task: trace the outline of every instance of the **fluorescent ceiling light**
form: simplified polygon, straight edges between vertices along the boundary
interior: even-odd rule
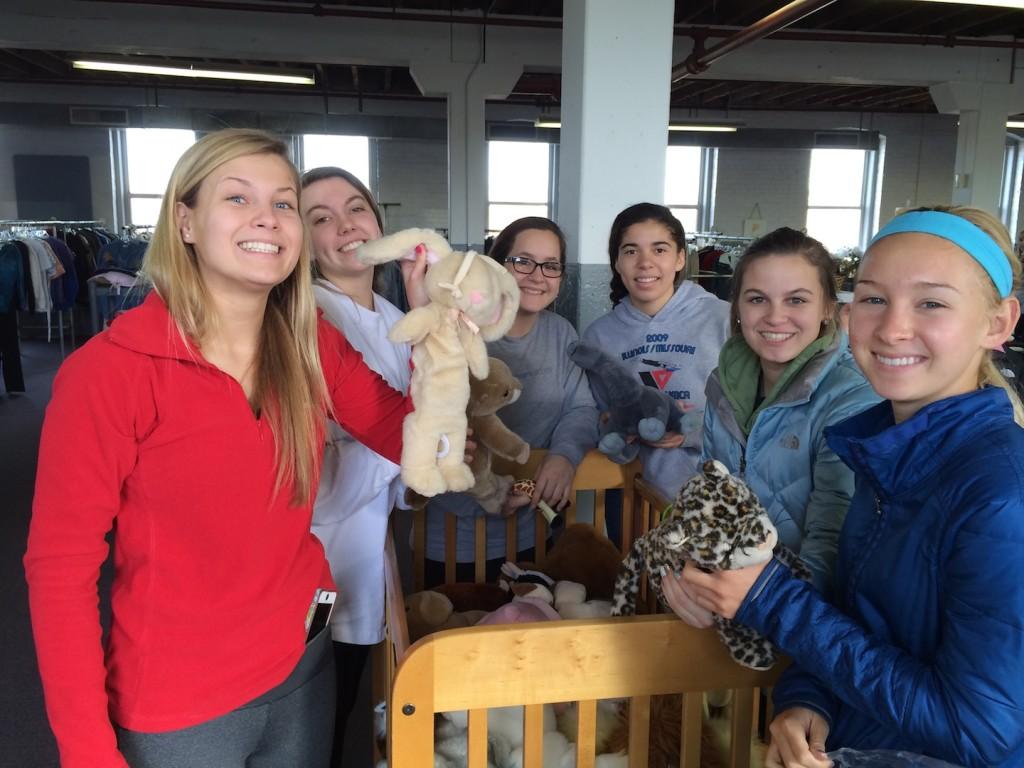
[[[275,83],[280,84],[315,85],[315,79],[309,75],[281,74],[269,72],[251,72],[218,70],[189,67],[82,60],[74,60],[71,65],[76,69],[180,77]]]
[[[736,132],[739,127],[735,125],[719,124],[679,123],[673,123],[669,125],[668,130],[673,132],[680,131],[709,132]]]
[[[928,2],[940,2],[973,5],[979,5],[1000,7],[1020,9],[1024,9],[1024,0],[924,0]]]
[[[1024,129],[1024,121],[1016,120],[1017,121],[1011,120],[1006,123],[1006,128],[1020,129]]]
[[[739,129],[737,125],[702,123],[671,123],[668,127],[669,131],[721,132],[735,132]],[[536,128],[561,128],[561,123],[557,120],[537,118],[534,124]]]

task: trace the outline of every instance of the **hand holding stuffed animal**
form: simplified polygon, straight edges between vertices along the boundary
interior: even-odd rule
[[[402,479],[408,487],[428,498],[446,491],[465,491],[474,485],[473,473],[464,461],[467,422],[466,409],[470,394],[469,374],[483,380],[489,371],[485,342],[501,338],[514,323],[520,295],[515,279],[493,259],[472,252],[453,252],[446,240],[430,229],[409,229],[362,245],[356,256],[366,265],[412,257],[420,249],[426,248],[431,266],[427,271],[424,284],[431,303],[412,310],[394,325],[389,336],[392,341],[413,343],[413,370],[409,389],[416,410],[407,416],[403,426]]]
[[[810,580],[811,572],[800,558],[778,542],[777,532],[757,498],[745,483],[730,474],[724,465],[710,459],[704,463],[701,474],[693,477],[681,489],[671,510],[671,516],[635,542],[630,553],[624,561],[615,588],[611,615],[630,615],[634,613],[641,573],[647,571],[649,584],[663,605],[661,578],[667,571],[680,572],[685,562],[708,571],[735,569],[757,564],[776,557],[799,578]],[[769,669],[775,662],[775,650],[768,640],[745,626],[715,615],[714,619],[719,635],[737,663],[755,669]]]

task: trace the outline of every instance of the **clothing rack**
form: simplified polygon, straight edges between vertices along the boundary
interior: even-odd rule
[[[41,230],[43,235],[50,234],[45,230],[52,230],[55,235],[57,230],[84,227],[102,228],[106,223],[102,220],[62,220],[52,219],[42,220],[20,219],[0,219],[0,232],[9,235],[27,235],[38,236]],[[64,313],[67,312],[67,322],[71,337],[72,350],[75,345],[76,339],[73,307],[66,310],[56,310],[60,344],[61,358],[65,358],[65,341],[64,337],[65,325]],[[51,314],[47,310],[47,342],[52,342],[52,333]]]
[[[686,237],[687,242],[701,240],[705,245],[713,243],[723,245],[738,245],[753,242],[756,238],[748,236],[726,235],[722,233],[714,232],[687,232]]]
[[[106,223],[102,220],[54,220],[0,219],[0,229],[29,228],[51,228],[60,229],[72,227],[104,227]]]

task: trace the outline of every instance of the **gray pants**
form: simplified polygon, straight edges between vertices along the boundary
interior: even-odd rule
[[[322,631],[309,645],[295,669],[285,681],[253,701],[227,714],[195,726],[163,733],[144,733],[116,728],[119,748],[132,768],[329,768],[334,724],[335,684],[332,647],[329,631]]]

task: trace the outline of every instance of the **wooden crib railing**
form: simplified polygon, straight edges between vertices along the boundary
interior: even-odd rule
[[[634,497],[633,480],[640,472],[639,462],[635,461],[625,465],[616,464],[596,450],[591,450],[581,462],[575,476],[571,504],[562,514],[567,525],[576,522],[576,503],[579,492],[594,491],[594,525],[601,531],[605,526],[606,492],[611,489],[621,489],[623,493],[623,524],[621,541],[616,542],[625,551],[633,540],[631,527],[634,517],[631,509]],[[423,589],[424,583],[426,539],[426,510],[419,510],[414,513],[413,529],[414,587],[416,591]],[[494,472],[511,475],[516,479],[531,478],[548,451],[532,450],[527,464],[521,465],[495,458]],[[445,583],[455,582],[456,562],[456,516],[448,513],[445,517]],[[480,517],[475,520],[475,582],[485,581],[486,557],[486,518]],[[541,565],[545,558],[549,527],[539,510],[536,514],[535,537],[535,560]],[[516,515],[505,520],[506,559],[516,561],[517,525]]]
[[[388,746],[390,765],[396,768],[433,768],[435,713],[468,710],[468,768],[484,768],[487,764],[487,708],[524,705],[524,768],[542,768],[543,704],[562,702],[578,702],[578,768],[594,767],[596,700],[629,697],[629,767],[640,768],[647,766],[651,696],[683,693],[681,768],[698,768],[700,761],[703,690],[733,689],[729,767],[746,768],[750,763],[754,688],[773,684],[781,665],[768,672],[756,672],[733,663],[714,630],[695,630],[672,616],[639,617],[467,628],[436,633],[415,643],[398,666],[393,691]]]

